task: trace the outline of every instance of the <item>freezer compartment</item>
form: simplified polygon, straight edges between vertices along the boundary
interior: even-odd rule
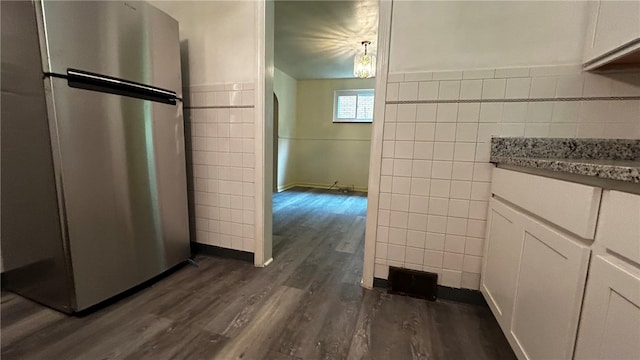
[[[181,102],[172,105],[129,97],[69,87],[66,79],[51,78],[47,82],[55,112],[55,120],[68,237],[76,294],[77,310],[81,310],[130,288],[155,276],[188,258],[190,254],[189,244],[183,120]]]
[[[42,57],[44,71],[64,75],[71,68],[131,81],[173,91],[181,98],[181,90],[180,53],[177,21],[153,6],[141,1],[43,1],[38,3],[39,15],[39,26],[44,37]]]

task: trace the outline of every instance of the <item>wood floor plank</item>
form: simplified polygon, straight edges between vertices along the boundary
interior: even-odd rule
[[[77,360],[90,359],[122,359],[139,349],[140,344],[153,337],[170,327],[172,322],[168,320],[145,314],[141,316],[132,318],[125,326],[118,326],[106,327],[100,331],[99,338],[88,340],[90,341],[79,341],[72,346],[62,348],[56,353],[48,351],[47,356],[58,359],[73,359]]]
[[[297,188],[274,195],[273,229],[274,233],[273,263],[265,268],[256,268],[251,264],[236,260],[198,255],[195,259],[199,266],[185,266],[141,290],[81,317],[64,315],[5,291],[1,293],[0,356],[4,359],[249,359],[289,360],[314,359],[516,359],[488,308],[442,301],[432,302],[389,294],[380,289],[366,290],[361,287],[366,207],[366,194]]]
[[[271,340],[275,336],[277,329],[282,327],[290,315],[290,308],[295,307],[300,300],[304,293],[302,290],[284,286],[280,286],[277,290],[258,312],[249,326],[246,327],[242,333],[232,340],[230,340],[218,355],[222,359],[255,359],[262,358]]]
[[[274,338],[271,350],[291,356],[311,358],[307,355],[322,343],[321,331],[327,318],[334,318],[338,313],[342,318],[346,313],[342,311],[331,312],[335,303],[340,301],[340,294],[339,273],[319,271],[312,277],[308,278],[309,284],[302,289],[305,293],[298,306],[292,310],[292,315],[278,337]]]
[[[124,359],[137,360],[147,359],[151,360],[156,359],[201,359],[214,358],[216,355],[229,340],[223,336],[205,331],[197,327],[187,324],[180,324],[167,319],[171,324],[162,331],[157,333],[153,337],[140,342],[136,350],[128,354]]]
[[[346,359],[351,343],[355,329],[356,321],[364,290],[360,286],[353,284],[345,284],[343,283],[338,293],[338,298],[330,302],[329,310],[329,314],[339,313],[342,316],[326,316],[319,331],[316,338],[317,342],[317,346],[313,348],[308,347],[301,357],[308,359]]]
[[[361,242],[364,239],[366,222],[364,217],[360,216],[356,216],[350,224],[347,233],[343,237],[336,247],[336,251],[349,253],[353,254],[360,248]]]
[[[411,346],[410,335],[407,331],[407,317],[408,307],[413,306],[411,299],[384,293],[380,295],[380,305],[372,322],[371,333],[371,350],[372,358],[377,359],[388,359],[392,357],[402,359],[413,359],[413,352]]]
[[[25,301],[15,295],[10,301],[2,303],[2,333],[1,338],[3,347],[7,347],[24,338],[65,318],[66,316],[58,312],[41,306],[35,303],[29,301]],[[9,319],[5,320],[5,313]],[[10,315],[13,313],[19,315]]]
[[[207,330],[225,335],[231,338],[235,337],[251,319],[264,302],[272,295],[279,285],[284,284],[293,276],[299,272],[300,264],[310,256],[321,243],[315,240],[315,233],[306,228],[300,232],[300,247],[287,247],[276,257],[276,261],[267,268],[261,269],[251,282],[234,292],[236,299],[221,311],[219,315],[203,327]]]
[[[359,360],[372,358],[371,349],[371,331],[372,321],[380,307],[381,300],[380,296],[382,292],[378,290],[365,290],[363,292],[363,297],[357,318],[353,336],[351,342],[347,357],[349,359]]]

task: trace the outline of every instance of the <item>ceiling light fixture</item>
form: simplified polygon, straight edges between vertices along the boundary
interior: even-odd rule
[[[369,78],[375,76],[376,68],[376,58],[374,55],[368,54],[368,46],[372,43],[369,41],[361,41],[364,48],[364,53],[360,55],[356,54],[354,61],[354,76],[360,78]]]

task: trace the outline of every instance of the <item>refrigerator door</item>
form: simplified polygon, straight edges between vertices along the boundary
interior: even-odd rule
[[[139,1],[42,1],[40,4],[39,25],[45,38],[43,53],[43,67],[45,72],[67,75],[68,68],[114,77],[174,91],[181,98],[180,50],[177,21],[149,4]]]
[[[77,312],[136,285],[187,259],[190,254],[189,244],[183,123],[181,102],[175,105],[69,87],[66,79],[50,78],[46,82],[55,110],[55,125],[58,139],[60,163],[69,242],[76,292]]]
[[[68,270],[67,252],[63,246],[63,229],[59,216],[59,201],[52,155],[52,149],[43,84],[34,3],[26,1],[0,1],[1,99],[0,113],[1,123],[1,147],[0,156],[1,170],[0,245],[2,256],[2,287],[66,312],[72,312],[71,298],[73,292],[71,274]]]

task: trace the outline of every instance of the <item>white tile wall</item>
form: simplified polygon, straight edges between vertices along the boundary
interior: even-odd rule
[[[446,286],[478,289],[486,224],[492,166],[489,162],[490,136],[593,137],[640,139],[640,73],[583,74],[578,66],[547,67],[391,74],[387,89],[387,102],[405,101],[405,103],[387,103],[385,112],[374,276],[387,278],[389,265],[438,273],[440,283]],[[633,97],[625,100],[597,99],[593,97]]]
[[[255,229],[255,183],[254,164],[255,154],[254,129],[255,123],[253,83],[235,83],[194,87],[185,90],[185,123],[190,133],[191,156],[188,165],[191,175],[189,183],[190,196],[194,213],[190,214],[195,231],[192,237],[195,242],[254,253]]]

